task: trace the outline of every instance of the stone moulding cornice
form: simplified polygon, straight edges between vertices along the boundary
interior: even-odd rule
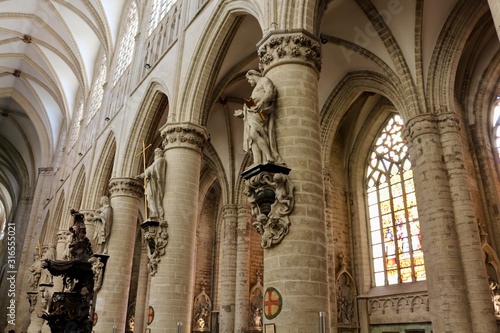
[[[167,125],[161,129],[161,136],[163,139],[162,145],[165,150],[176,147],[191,148],[196,150],[200,152],[207,142],[207,136],[205,128],[195,124],[191,123],[173,123]]]
[[[313,36],[308,32],[304,30],[288,30],[284,31],[274,31],[265,36],[258,46],[258,54],[260,61],[261,71],[265,74],[269,69],[280,63],[284,63],[288,62],[299,63],[310,66],[320,72],[321,68],[321,45],[318,41],[318,38]]]
[[[109,184],[109,190],[111,197],[116,196],[128,196],[133,197],[138,199],[142,198],[144,192],[143,183],[139,180],[132,178],[112,178]]]

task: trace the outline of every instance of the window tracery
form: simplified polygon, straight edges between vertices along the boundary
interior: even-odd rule
[[[113,86],[114,86],[130,64],[131,63],[135,44],[135,37],[137,33],[138,27],[138,11],[136,1],[132,1],[127,18],[127,23],[126,25],[127,29],[124,34],[121,41],[118,55],[116,67],[113,80]]]
[[[99,66],[99,70],[98,75],[95,81],[91,96],[91,102],[89,110],[89,115],[87,121],[87,126],[93,118],[101,107],[103,98],[104,91],[104,87],[107,73],[106,62],[106,57],[107,56],[103,55],[101,62]]]
[[[149,24],[148,29],[148,36],[150,36],[154,30],[159,24],[166,15],[170,9],[177,0],[152,0],[152,6]]]
[[[81,98],[79,106],[76,114],[74,120],[73,126],[71,131],[70,144],[71,149],[75,144],[78,138],[79,133],[83,116],[83,112],[84,104],[83,98]]]
[[[399,115],[393,115],[388,121],[375,142],[369,157],[366,178],[367,199],[374,279],[374,286],[390,285],[426,280],[426,275],[421,240],[421,234],[412,172],[407,148],[402,137],[403,121]]]

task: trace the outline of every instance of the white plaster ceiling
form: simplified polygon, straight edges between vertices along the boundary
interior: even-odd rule
[[[71,126],[71,119],[78,106],[76,100],[81,96],[88,96],[92,81],[96,56],[101,49],[110,59],[109,52],[114,48],[119,28],[118,24],[127,0],[0,0],[0,183],[2,187],[0,194],[0,203],[9,215],[9,208],[14,206],[20,195],[28,195],[33,189],[39,168],[52,165],[60,134]]]

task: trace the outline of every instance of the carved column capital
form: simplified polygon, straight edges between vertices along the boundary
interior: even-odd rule
[[[227,204],[222,207],[222,214],[223,218],[226,218],[231,216],[236,217],[238,214],[238,205],[234,204]]]
[[[162,145],[165,150],[173,148],[180,148],[178,147],[193,149],[200,153],[207,141],[208,136],[207,136],[205,128],[195,124],[185,122],[187,123],[170,123],[161,129],[161,135],[163,139]]]
[[[38,174],[45,175],[51,175],[51,174],[53,170],[53,168],[51,167],[41,167],[39,168],[38,169]]]
[[[449,112],[445,113],[442,113],[437,116],[437,120],[439,127],[439,128],[442,133],[451,132],[459,132],[460,130],[460,118],[454,113]]]
[[[250,216],[251,214],[251,207],[248,205],[238,205],[237,210],[238,208],[238,216]]]
[[[79,211],[84,217],[84,222],[87,226],[88,223],[93,223],[95,219],[95,212],[96,211],[87,209],[83,210],[83,209]]]
[[[321,46],[317,39],[305,31],[301,30],[289,31],[274,31],[265,37],[258,46],[258,54],[260,61],[261,70],[264,74],[272,67],[279,63],[290,62],[295,62],[304,64],[314,68],[319,72],[321,69]]]
[[[69,230],[59,230],[57,233],[57,243],[66,243],[67,237],[71,234]]]
[[[144,191],[143,184],[140,180],[132,178],[112,178],[109,184],[109,189],[111,196],[127,196],[134,197],[138,199],[142,198]]]
[[[404,132],[404,136],[409,142],[411,144],[420,136],[426,134],[438,134],[439,132],[436,119],[436,115],[432,114],[422,114],[424,115],[419,115],[409,120],[406,124],[406,128]]]

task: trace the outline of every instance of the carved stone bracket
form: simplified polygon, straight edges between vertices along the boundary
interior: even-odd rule
[[[164,255],[166,251],[165,248],[168,242],[168,233],[167,229],[168,225],[166,221],[162,222],[154,221],[146,221],[140,225],[144,232],[144,238],[148,247],[147,255],[149,259],[148,267],[151,277],[155,275],[157,271],[158,264],[160,261],[160,257]]]
[[[292,62],[301,62],[309,65],[319,71],[321,70],[321,47],[316,37],[311,36],[306,32],[302,30],[298,31],[274,32],[266,38],[264,40],[258,48],[258,55],[260,59],[261,69],[264,72],[277,63],[285,61]]]
[[[91,268],[93,273],[94,281],[94,296],[101,289],[106,265],[109,255],[103,254],[93,254],[93,255],[88,261],[92,264]]]
[[[261,244],[263,248],[269,248],[281,242],[288,232],[290,224],[289,215],[293,209],[294,203],[293,191],[294,187],[288,176],[290,169],[285,167],[268,163],[264,165],[260,164],[244,172],[242,176],[245,180],[245,194],[249,199],[252,209],[252,214],[256,219],[253,226],[261,236]]]

